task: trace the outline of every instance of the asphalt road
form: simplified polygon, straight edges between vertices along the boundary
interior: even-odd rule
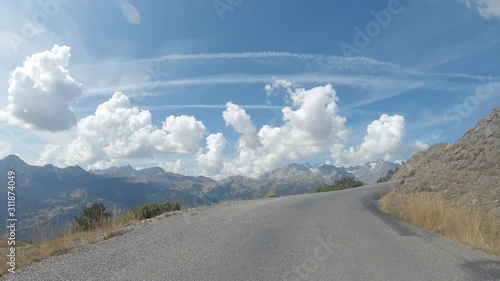
[[[380,213],[376,207],[374,199],[389,188],[384,183],[345,191],[226,203],[220,205],[188,210],[179,215],[166,219],[152,221],[127,234],[38,263],[29,268],[7,276],[0,280],[48,280],[52,281],[87,280],[173,280],[179,281],[206,280],[329,280],[411,281],[420,280],[500,280],[500,261],[467,248],[446,239],[395,220]]]

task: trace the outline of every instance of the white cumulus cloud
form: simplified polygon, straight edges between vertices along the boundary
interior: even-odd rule
[[[256,135],[256,128],[253,124],[250,117],[243,108],[230,102],[226,103],[227,109],[223,113],[223,117],[225,121],[227,126],[232,126],[237,132],[241,134],[241,139],[240,137],[239,144],[240,148],[245,149],[249,148],[253,149],[257,148],[260,144],[258,139]]]
[[[378,120],[374,120],[367,128],[367,132],[362,143],[356,147],[352,147],[344,152],[343,158],[339,161],[341,164],[358,165],[377,159],[381,159],[388,160],[395,156],[400,151],[400,147],[405,133],[405,120],[403,116],[397,115],[390,116],[386,114],[382,114]]]
[[[195,153],[198,149],[200,141],[205,133],[206,128],[201,121],[196,120],[196,117],[183,115],[181,116],[169,116],[163,124],[163,131],[158,130],[153,133],[153,143],[157,150],[168,153],[172,152],[181,153]]]
[[[209,175],[216,175],[222,171],[223,167],[223,161],[222,154],[227,142],[223,134],[220,133],[216,134],[212,134],[206,138],[207,144],[206,153],[199,154],[197,158],[198,163],[204,174]]]
[[[500,17],[500,1],[496,0],[459,0],[465,3],[469,8],[475,8],[480,14],[482,16],[487,19],[491,19],[495,17]]]
[[[40,164],[53,163],[65,166],[70,165],[79,165],[92,168],[103,168],[113,165],[117,160],[125,158],[152,158],[156,151],[167,153],[195,153],[198,149],[198,145],[206,130],[202,122],[190,116],[169,116],[164,123],[162,130],[152,124],[152,117],[149,111],[130,106],[129,98],[122,93],[118,92],[113,95],[111,99],[99,105],[95,113],[80,120],[77,125],[77,131],[78,137],[66,146],[62,146],[48,144],[42,152],[39,160]]]
[[[282,111],[284,124],[280,127],[272,127],[266,124],[258,131],[252,123],[249,115],[240,107],[231,103],[227,103],[227,109],[223,115],[227,125],[232,126],[237,132],[241,134],[238,147],[238,155],[229,162],[224,163],[223,174],[228,175],[240,174],[247,175],[257,175],[274,168],[282,166],[291,161],[297,161],[301,158],[324,152],[329,152],[343,147],[347,133],[345,126],[346,119],[338,114],[337,97],[336,92],[331,85],[316,87],[308,90],[294,86],[292,82],[280,81],[269,86],[266,90],[272,91],[281,87],[286,88],[294,106],[299,107],[295,110],[286,106]]]
[[[178,159],[174,162],[163,162],[159,163],[159,167],[160,167],[166,171],[168,172],[180,174],[186,174],[187,172],[187,170],[184,164],[181,159]]]
[[[77,119],[71,108],[72,103],[82,95],[81,84],[75,81],[70,75],[67,68],[70,57],[70,47],[64,46],[54,45],[52,49],[42,52],[33,54],[24,61],[22,66],[18,67],[12,72],[9,80],[7,113],[3,112],[1,118],[3,122],[11,120],[10,123],[27,125],[27,126],[38,130],[53,131],[61,131],[72,127],[77,124]]]
[[[294,111],[290,107],[286,107],[282,110],[286,126],[293,138],[310,148],[328,146],[334,143],[343,143],[347,132],[345,128],[346,118],[338,115],[338,108],[337,103],[338,99],[337,94],[332,85],[329,84],[322,87],[318,87],[308,90],[301,88],[298,89],[291,94],[291,98],[295,106],[300,108]]]

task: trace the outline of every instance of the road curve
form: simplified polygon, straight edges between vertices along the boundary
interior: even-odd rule
[[[372,281],[459,280],[500,280],[500,263],[498,259],[474,251],[441,237],[395,220],[383,214],[376,208],[375,199],[388,189],[388,184],[378,184],[344,191],[225,203],[219,205],[188,210],[179,215],[166,219],[152,221],[127,234],[35,264],[31,267],[3,277],[0,280],[66,281],[71,280],[174,280],[178,281],[209,280],[219,281],[224,280],[368,280]]]

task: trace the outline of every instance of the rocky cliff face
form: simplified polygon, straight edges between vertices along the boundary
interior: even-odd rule
[[[392,179],[402,182],[401,189],[408,191],[416,190],[435,191],[442,191],[459,203],[482,206],[500,212],[500,108],[496,108],[490,115],[482,120],[474,127],[465,133],[463,137],[454,143],[450,144],[439,144],[416,154],[404,164]]]

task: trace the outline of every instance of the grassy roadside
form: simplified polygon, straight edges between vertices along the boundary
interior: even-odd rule
[[[89,229],[85,230],[81,230],[71,225],[59,234],[59,238],[50,240],[44,238],[46,233],[54,232],[52,229],[43,229],[43,227],[37,230],[39,233],[37,242],[30,244],[16,241],[16,271],[21,268],[26,267],[36,262],[44,260],[54,256],[66,253],[72,250],[115,237],[124,233],[124,227],[131,225],[140,221],[161,215],[168,217],[183,208],[183,203],[179,202],[171,203],[168,202],[164,203],[155,203],[138,206],[120,215],[108,220],[104,220],[94,225]],[[9,247],[6,238],[0,238],[0,255],[5,258],[8,253]],[[5,261],[0,264],[0,276],[7,274],[9,266]]]
[[[410,193],[403,193],[397,190],[393,190],[382,198],[379,202],[383,211],[419,227],[427,229],[440,234],[458,242],[493,255],[500,257],[500,219],[489,216],[486,210],[478,207],[472,207],[462,206],[452,202],[441,193],[416,192]]]

